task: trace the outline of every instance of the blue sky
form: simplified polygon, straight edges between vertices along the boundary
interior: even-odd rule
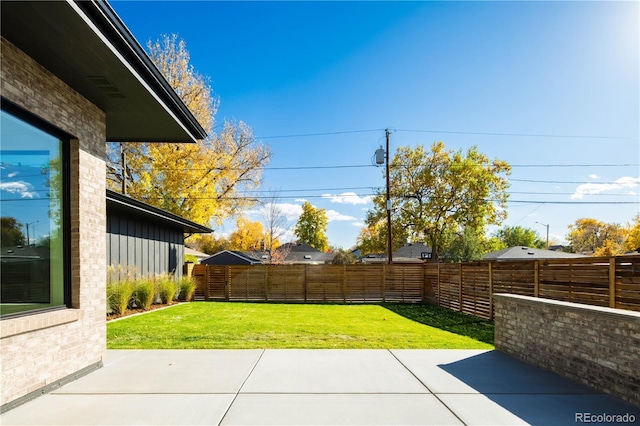
[[[530,227],[544,236],[548,223],[552,240],[563,241],[569,224],[584,216],[624,224],[640,211],[640,93],[639,2],[309,2],[111,1],[113,7],[141,44],[175,32],[186,41],[195,70],[210,77],[213,90],[221,99],[217,122],[232,118],[245,121],[272,150],[273,158],[264,175],[263,190],[277,190],[293,225],[303,199],[329,211],[328,237],[331,244],[347,248],[355,244],[374,190],[384,186],[382,170],[371,165],[372,154],[384,141],[384,128],[391,129],[391,152],[400,146],[429,145],[440,139],[454,151],[475,145],[488,156],[511,163],[509,217],[504,225]],[[216,232],[229,233],[234,226],[227,224]]]

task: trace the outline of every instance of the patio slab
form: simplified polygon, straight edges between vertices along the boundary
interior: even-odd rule
[[[597,391],[543,369],[531,365],[498,351],[492,350],[487,351],[453,350],[442,351],[406,350],[392,350],[393,354],[433,393],[530,394],[572,394],[597,393]]]
[[[422,425],[426,424],[441,425],[462,425],[463,423],[433,395],[425,394],[240,394],[223,420],[222,425]]]
[[[120,394],[153,393],[187,394],[208,393],[236,393],[254,368],[263,351],[259,350],[139,350],[137,351],[108,351],[104,367],[81,379],[56,390],[53,394],[81,393]]]
[[[426,388],[386,350],[267,350],[242,389],[241,393],[304,393],[308,394],[319,393],[429,393]]]
[[[431,425],[454,424],[481,425],[575,425],[578,413],[633,415],[637,424],[640,420],[640,409],[611,396],[605,395],[495,351],[459,350],[149,350],[145,351],[108,351],[103,368],[1,415],[0,425],[49,425],[110,424],[181,425],[292,424],[301,425],[416,424]]]

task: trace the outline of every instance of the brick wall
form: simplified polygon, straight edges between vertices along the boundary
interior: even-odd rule
[[[628,311],[515,295],[495,294],[495,345],[496,349],[599,390],[619,397],[640,406],[640,312]]]
[[[103,112],[2,37],[1,52],[1,95],[77,138],[71,142],[71,229],[72,309],[30,315],[18,318],[2,320],[0,332],[1,393],[0,405],[4,405],[55,383],[84,369],[94,367],[102,361],[106,348],[106,274],[105,157],[106,119]]]

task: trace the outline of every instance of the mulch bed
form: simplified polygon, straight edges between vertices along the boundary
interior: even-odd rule
[[[146,312],[150,312],[154,310],[178,304],[178,302],[174,302],[169,304],[152,304],[149,309],[145,310],[141,308],[134,308],[128,309],[122,314],[107,314],[107,321],[108,321],[132,315]]]

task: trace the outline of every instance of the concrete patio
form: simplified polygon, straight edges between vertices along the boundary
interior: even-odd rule
[[[329,424],[440,425],[516,425],[521,424],[576,425],[576,414],[634,415],[636,424],[640,422],[640,409],[613,397],[605,395],[495,351],[463,350],[164,350],[136,351],[109,351],[102,369],[3,414],[0,418],[1,425],[158,425],[173,424],[196,425],[325,425]]]

